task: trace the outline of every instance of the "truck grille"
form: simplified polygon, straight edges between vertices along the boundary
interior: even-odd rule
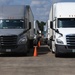
[[[17,47],[17,36],[15,35],[11,35],[13,36],[0,36],[0,47],[4,49],[12,49]]]
[[[75,34],[71,35],[67,35],[66,37],[67,43],[69,49],[75,49]]]

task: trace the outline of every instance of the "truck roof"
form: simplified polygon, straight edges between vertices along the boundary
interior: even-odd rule
[[[7,5],[3,6],[0,6],[0,19],[23,19],[24,18],[26,9],[27,9],[25,5]]]
[[[75,18],[75,2],[61,2],[53,4],[53,15],[54,17],[63,18]]]

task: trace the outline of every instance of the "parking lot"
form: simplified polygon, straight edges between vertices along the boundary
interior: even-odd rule
[[[29,52],[27,56],[26,56],[19,54],[4,54],[0,56],[0,75],[75,75],[75,54],[73,57],[72,55],[70,56],[61,57],[57,58],[54,56],[55,55],[51,53],[47,45],[43,45],[39,48],[38,49],[38,56],[36,57],[33,56],[33,49]]]

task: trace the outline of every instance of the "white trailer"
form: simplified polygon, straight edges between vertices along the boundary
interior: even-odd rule
[[[37,38],[38,33],[40,33],[41,32],[36,21],[34,21],[34,39]]]
[[[50,37],[52,29],[51,31],[50,27],[50,20],[48,20],[46,24],[47,26],[47,44],[50,45]]]
[[[34,32],[34,17],[32,12],[30,6],[20,5],[8,5],[6,6],[0,6],[0,52],[17,52],[24,53],[28,52],[28,51],[31,45],[32,46],[33,46]]]
[[[75,53],[75,2],[59,2],[61,3],[56,3],[52,5],[49,16],[50,24],[50,32],[51,30],[50,35],[50,45],[53,53],[54,51],[55,53],[56,58],[58,56],[62,53]]]

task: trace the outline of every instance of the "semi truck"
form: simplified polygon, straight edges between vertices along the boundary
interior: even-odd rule
[[[31,9],[29,5],[24,6],[26,5],[7,5],[5,6],[0,6],[0,53],[12,52],[21,53],[25,53],[25,54],[30,50],[30,46],[33,46],[34,34],[34,17]]]
[[[60,54],[71,53],[75,53],[75,2],[61,2],[57,3],[54,3],[51,8],[49,16],[50,24],[50,47],[52,52],[54,52],[56,57],[60,56]]]
[[[46,32],[47,38],[47,44],[50,45],[50,33],[51,35],[50,30],[51,30],[50,27],[50,21],[49,19],[46,23],[47,27],[47,34]]]
[[[41,37],[41,30],[39,29],[37,21],[34,21],[34,45],[37,45],[39,40],[38,41],[39,37]]]
[[[44,44],[48,44],[48,33],[47,22],[46,23],[43,27],[43,35],[42,40]]]

